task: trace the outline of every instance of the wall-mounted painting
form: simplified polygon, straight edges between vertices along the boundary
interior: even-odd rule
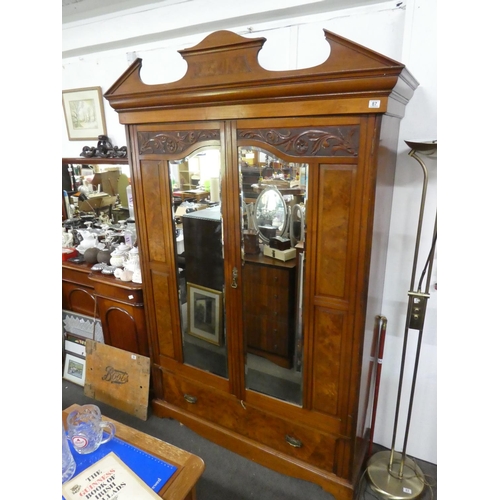
[[[188,332],[192,335],[216,345],[221,345],[222,314],[221,303],[222,292],[214,290],[190,283],[187,283],[188,301]]]
[[[62,91],[63,106],[68,135],[69,140],[98,140],[98,135],[107,135],[104,113],[102,94],[101,87],[86,88],[66,90]]]

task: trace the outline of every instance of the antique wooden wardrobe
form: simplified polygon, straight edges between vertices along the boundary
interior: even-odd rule
[[[273,72],[262,68],[257,58],[266,38],[246,38],[227,31],[214,32],[196,46],[179,52],[188,64],[185,76],[174,83],[146,85],[140,79],[141,59],[136,59],[105,95],[127,130],[154,388],[153,412],[160,417],[173,417],[214,442],[282,473],[315,482],[341,500],[351,499],[365,458],[369,431],[374,346],[383,285],[399,127],[407,103],[418,84],[402,64],[325,30],[331,53],[325,62],[313,68]],[[195,182],[196,190],[181,190]]]

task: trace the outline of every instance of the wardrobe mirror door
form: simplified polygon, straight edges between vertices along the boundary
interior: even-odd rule
[[[265,149],[251,145],[245,146],[240,144],[238,150],[239,160],[241,204],[243,208],[241,213],[243,269],[242,274],[243,298],[243,323],[246,353],[245,360],[245,383],[247,389],[268,395],[298,405],[302,405],[302,321],[303,249],[305,241],[305,232],[293,228],[291,214],[301,212],[299,224],[305,224],[305,213],[307,165],[289,161]]]
[[[184,363],[220,376],[228,378],[227,354],[225,330],[223,249],[221,202],[221,170],[220,147],[210,147],[196,150],[184,158],[169,162],[170,176],[175,224],[177,277],[181,322]]]

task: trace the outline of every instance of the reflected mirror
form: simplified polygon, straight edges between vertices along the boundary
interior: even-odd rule
[[[247,389],[302,406],[302,295],[304,276],[305,210],[307,195],[307,164],[294,162],[291,158],[280,157],[270,151],[250,145],[244,145],[239,143],[240,192],[244,209],[241,216],[243,268],[242,274],[244,335],[246,346],[245,384]],[[293,246],[290,232],[291,214],[294,213],[297,222],[299,211],[303,227],[293,232]]]
[[[259,195],[255,204],[255,211],[254,216],[256,220],[255,223],[260,238],[264,243],[268,244],[271,237],[280,236],[286,236],[288,227],[288,208],[282,195],[276,186],[271,185],[264,188]]]
[[[222,220],[220,197],[220,147],[210,147],[198,149],[187,157],[169,162],[170,181],[173,204],[172,210],[175,221],[177,278],[181,321],[184,363],[220,376],[227,378],[227,354],[225,328],[223,258]]]

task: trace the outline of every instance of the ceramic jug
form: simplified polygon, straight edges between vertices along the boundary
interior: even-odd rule
[[[85,231],[79,231],[82,236],[82,240],[78,246],[77,248],[82,255],[88,248],[91,248],[97,246],[97,235],[87,230],[83,230]]]
[[[127,270],[132,271],[132,273],[139,269],[140,269],[139,256],[138,250],[137,247],[133,247],[128,253],[127,259],[124,263],[124,268]]]

